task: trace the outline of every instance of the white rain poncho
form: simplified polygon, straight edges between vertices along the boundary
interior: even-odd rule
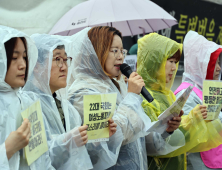
[[[91,160],[93,164],[93,169],[98,170],[103,170],[108,168],[116,163],[116,161],[122,141],[122,133],[120,129],[120,127],[115,134],[110,138],[110,143],[109,141],[107,146],[107,142],[105,142],[87,143],[86,146],[88,152],[90,156]],[[56,91],[57,97],[60,101],[62,101],[63,108],[65,108],[64,103],[65,105],[69,104],[72,104],[67,100],[68,98],[68,89],[69,85],[67,87]],[[74,41],[71,41],[71,37],[67,36],[51,35],[54,37],[62,40],[67,42],[72,49],[71,50],[72,52],[70,56],[72,57],[73,56],[75,52],[75,48],[73,48]],[[69,67],[69,72],[67,78],[67,82],[73,81],[71,71],[74,67]],[[74,60],[72,60],[72,64],[74,64]]]
[[[132,93],[127,93],[124,97],[119,91],[108,76],[104,73],[92,44],[88,37],[88,32],[90,28],[85,28],[85,29],[74,35],[70,37],[74,44],[74,67],[72,72],[72,76],[74,81],[70,87],[68,92],[70,101],[75,107],[83,118],[83,97],[84,95],[100,93],[117,93],[116,110],[114,114],[113,119],[121,129],[123,134],[124,138],[122,145],[119,152],[119,156],[115,166],[108,169],[113,169],[142,170],[147,170],[147,164],[146,141],[144,137],[148,134],[145,129],[149,127],[151,123],[151,121],[148,116],[144,112],[142,106],[141,108],[142,99],[139,95]],[[146,137],[148,137],[149,145],[147,148],[147,152],[154,154],[159,154],[161,151],[166,152],[165,141],[160,134],[156,133],[151,133]],[[127,86],[120,85],[121,92],[126,93],[126,89],[122,89]],[[108,162],[107,157],[104,161]]]
[[[37,63],[34,69],[33,73],[30,78],[27,82],[24,88],[27,92],[28,96],[34,99],[36,98],[40,98],[43,114],[46,120],[45,125],[48,130],[46,130],[50,156],[53,166],[57,169],[62,169],[66,170],[73,169],[77,170],[78,169],[84,170],[92,168],[92,164],[86,149],[85,146],[81,146],[81,136],[78,129],[82,122],[80,117],[78,113],[72,105],[67,102],[62,101],[62,108],[64,113],[65,121],[65,128],[64,128],[58,109],[56,105],[55,100],[52,95],[49,84],[51,74],[51,70],[53,54],[53,50],[59,45],[65,45],[65,50],[68,56],[71,53],[69,48],[66,43],[58,39],[46,34],[35,34],[31,36],[34,41],[38,49],[38,58]]]
[[[4,43],[14,37],[25,37],[27,44],[27,53],[29,65],[28,66],[28,77],[32,72],[37,60],[38,54],[37,48],[31,39],[25,34],[15,29],[3,26],[0,26],[0,84],[0,107],[1,111],[0,118],[0,151],[1,155],[0,164],[0,169],[9,170],[7,169],[16,170],[20,169],[25,170],[33,169],[31,170],[42,169],[55,169],[51,165],[51,163],[48,152],[45,153],[33,163],[32,163],[30,167],[28,166],[26,161],[23,156],[23,149],[17,152],[8,160],[6,153],[5,141],[9,135],[12,131],[16,131],[19,126],[21,126],[21,122],[22,118],[20,113],[30,105],[34,100],[27,99],[21,88],[14,89],[9,85],[5,82],[5,78],[7,70],[7,58]]]
[[[182,82],[188,83],[193,85],[201,91],[202,91],[203,81],[205,80],[207,73],[208,64],[210,60],[211,54],[217,50],[222,47],[213,42],[207,40],[207,39],[193,31],[189,31],[186,36],[184,40],[184,62],[185,70],[183,74]],[[199,151],[198,153],[190,153],[188,154],[187,163],[187,169],[190,170],[210,170],[210,168],[206,167],[203,162],[201,158]],[[202,105],[202,101],[197,95],[194,91],[192,91],[186,103],[183,108],[184,114],[184,115],[188,115],[191,110],[198,104]],[[216,126],[215,126],[218,120],[217,118],[217,120],[207,123],[211,128],[209,133],[212,133]],[[177,93],[176,96],[177,97],[181,96],[182,94],[186,89],[185,89]],[[218,144],[216,144],[216,138],[215,140],[213,139],[212,145],[217,145],[218,147]],[[222,113],[220,113],[219,118],[221,122],[222,120]],[[206,148],[206,145],[201,147]],[[222,61],[222,59],[220,56],[220,61]],[[210,149],[211,144],[207,150]]]

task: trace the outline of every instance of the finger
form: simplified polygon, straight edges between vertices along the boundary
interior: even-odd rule
[[[133,78],[137,75],[139,74],[135,72],[133,72],[131,73],[129,78]]]
[[[83,142],[87,140],[88,139],[88,135],[87,135],[83,137],[82,136],[82,140]]]
[[[181,110],[179,116],[180,117],[185,113],[183,112],[185,111]]]
[[[86,136],[87,135],[87,131],[85,130],[80,133],[81,137]]]
[[[143,80],[141,76],[139,75],[136,76],[132,79],[137,80]]]
[[[199,108],[201,109],[205,109],[208,108],[204,105],[200,105]]]
[[[207,109],[201,109],[201,113],[206,112],[207,112]]]
[[[112,123],[111,125],[110,123],[110,128],[115,127],[116,129],[117,125],[116,123]]]
[[[207,113],[205,112],[201,114],[203,115],[201,116],[207,116]]]
[[[173,121],[181,122],[181,117],[173,117]]]
[[[88,138],[85,142],[84,140],[84,145],[88,142]]]
[[[29,122],[28,126],[24,131],[24,135],[26,135],[27,136],[30,132],[31,134],[31,127],[30,129],[31,124]]]
[[[22,124],[18,129],[19,130],[23,132],[24,132],[29,125],[29,120],[25,118]]]
[[[86,125],[82,125],[84,126],[81,126],[77,129],[79,129],[79,132],[81,132],[87,129],[89,127]]]
[[[175,126],[173,125],[179,126],[180,124],[180,122],[175,121],[171,121],[167,124],[170,126]]]
[[[180,126],[176,125],[170,125],[170,129],[171,128],[175,130]]]
[[[29,139],[31,136],[31,130],[27,137]]]
[[[207,117],[208,116],[203,116],[203,119],[206,119]]]
[[[114,127],[110,128],[110,131],[114,131],[115,130],[116,132],[116,128]]]
[[[113,134],[118,130],[115,128],[114,129],[110,129]]]
[[[112,119],[108,120],[110,124],[114,123],[114,121],[115,120]]]

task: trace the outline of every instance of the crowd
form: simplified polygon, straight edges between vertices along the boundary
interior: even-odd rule
[[[193,31],[188,31],[183,44],[178,43],[168,38],[155,33],[151,33],[138,40],[137,65],[137,72],[133,72],[128,78],[128,88],[119,69],[128,51],[123,48],[121,32],[112,27],[102,26],[87,28],[71,36],[65,36],[42,34],[34,34],[29,37],[20,31],[4,26],[0,26],[0,136],[0,169],[20,170],[49,170],[53,169],[66,170],[86,170],[90,169],[101,170],[187,170],[222,169],[222,122],[222,113],[217,120],[209,121],[205,120],[207,116],[207,107],[202,104],[202,96],[203,80],[221,80],[222,47],[213,42],[209,41],[202,36]],[[116,108],[113,117],[108,121],[109,127],[109,141],[105,141],[88,143],[87,125],[83,125],[84,121],[84,113],[83,96],[91,94],[102,94],[104,93],[117,93]],[[40,100],[47,142],[48,150],[29,166],[28,165],[22,149],[28,145],[31,134],[30,120],[21,118],[21,112],[38,99]],[[194,87],[183,109],[168,122],[168,126],[162,134],[155,131],[148,132],[147,128],[158,120],[158,116],[173,104],[180,95],[192,84]],[[182,82],[174,94],[171,90],[182,53],[184,49],[184,57],[185,69]],[[143,85],[155,99],[150,103],[140,95]]]

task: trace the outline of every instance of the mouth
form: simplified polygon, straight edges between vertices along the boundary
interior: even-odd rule
[[[17,76],[18,77],[24,78],[25,76],[25,74],[22,74]]]
[[[174,74],[169,74],[169,77],[172,77],[173,75]]]
[[[60,75],[62,76],[58,76],[61,77],[66,77],[66,75]]]
[[[115,67],[115,68],[119,70],[120,69],[120,65],[122,64],[117,64],[113,66]]]

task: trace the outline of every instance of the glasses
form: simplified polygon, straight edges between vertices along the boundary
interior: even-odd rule
[[[57,66],[61,68],[63,66],[63,62],[68,68],[71,64],[72,58],[70,57],[66,57],[68,58],[64,59],[61,57],[57,57],[54,59],[56,62]]]
[[[119,55],[122,54],[123,58],[125,58],[127,54],[127,50],[125,49],[121,49],[115,48],[109,51],[112,52],[113,52],[116,59],[121,56]]]

